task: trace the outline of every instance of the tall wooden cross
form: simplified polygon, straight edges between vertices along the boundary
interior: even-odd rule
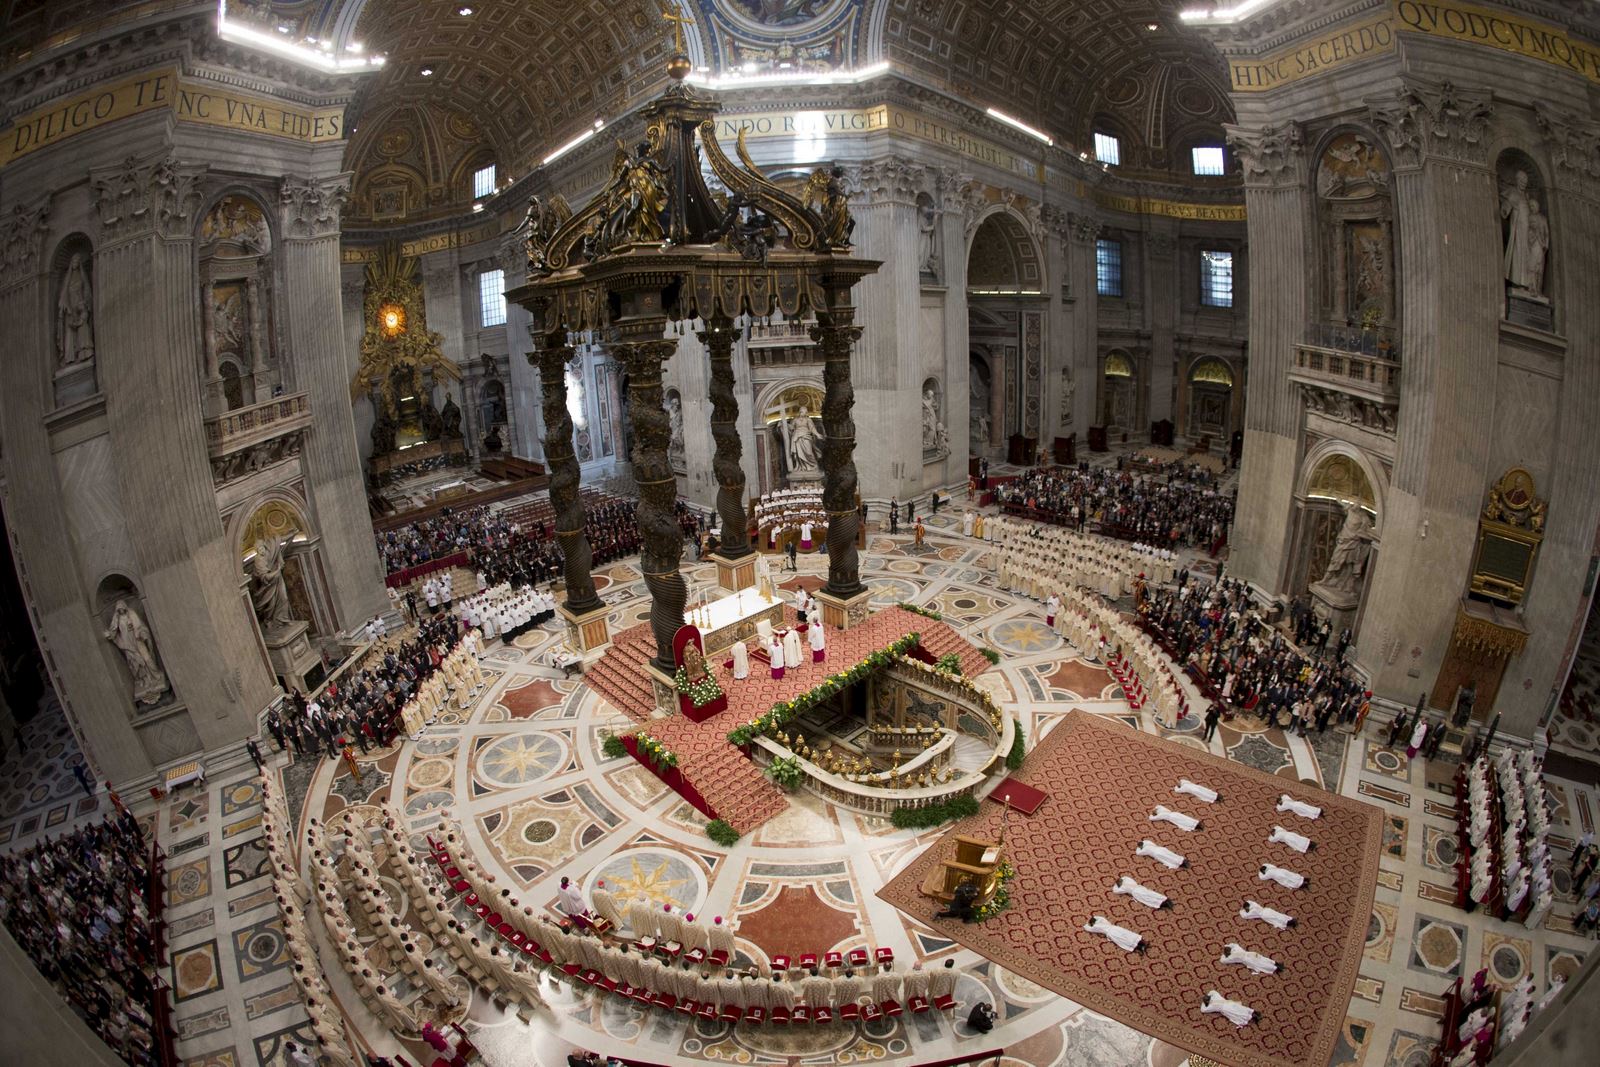
[[[676,53],[686,54],[684,29],[684,25],[693,25],[693,19],[686,15],[675,14],[671,8],[663,7],[661,11],[662,18],[673,26]]]

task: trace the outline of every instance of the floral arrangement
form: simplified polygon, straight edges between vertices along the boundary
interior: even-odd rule
[[[937,621],[942,621],[942,614],[936,610],[919,606],[908,602],[899,602],[897,606],[906,611]]]
[[[613,734],[607,734],[602,741],[602,751],[605,758],[610,759],[618,758],[627,755],[627,750],[620,737]]]
[[[1020,769],[1023,764],[1026,754],[1026,740],[1021,720],[1017,720],[1014,724],[1014,737],[1012,746],[1005,760],[1008,769],[1014,771]]]
[[[1003,858],[996,872],[997,888],[988,902],[974,909],[973,915],[974,921],[983,922],[1002,912],[1009,904],[1009,891],[1008,884],[1016,873],[1014,867]]]
[[[678,766],[678,757],[661,742],[646,732],[640,731],[634,735],[637,753],[658,770],[663,770]]]
[[[870,673],[887,666],[917,646],[920,640],[920,633],[912,632],[890,644],[887,648],[870,653],[867,657],[844,671],[831,675],[815,688],[790,700],[777,703],[766,713],[728,732],[728,741],[741,748],[749,744],[755,736],[779,729],[786,723],[866,677]]]
[[[694,707],[698,708],[705,707],[724,694],[714,675],[708,672],[699,680],[693,683],[688,680],[687,671],[684,666],[679,666],[674,677],[674,686],[678,693],[689,697]]]
[[[940,657],[934,665],[936,670],[946,673],[956,675],[962,674],[962,666],[959,654],[952,652]]]

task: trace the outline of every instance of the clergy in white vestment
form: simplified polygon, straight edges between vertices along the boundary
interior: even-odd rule
[[[801,639],[797,628],[791,628],[784,634],[783,645],[784,662],[786,666],[797,666],[801,663],[802,648]]]
[[[1315,847],[1313,842],[1307,837],[1289,830],[1281,826],[1275,825],[1269,839],[1271,843],[1283,844],[1302,854]]]
[[[1104,936],[1126,952],[1138,951],[1142,954],[1147,947],[1143,938],[1136,932],[1111,922],[1102,916],[1096,915],[1082,929],[1090,933]]]
[[[1212,804],[1218,801],[1219,795],[1216,791],[1195,783],[1185,778],[1181,778],[1178,784],[1172,791],[1177,794],[1183,794],[1195,797],[1205,803]]]
[[[1258,874],[1258,880],[1270,880],[1290,889],[1298,889],[1308,886],[1309,881],[1306,877],[1288,869],[1269,863],[1263,863],[1259,869]]]
[[[1169,823],[1186,832],[1191,832],[1201,826],[1200,820],[1186,814],[1169,809],[1162,805],[1157,805],[1154,813],[1148,817],[1148,821],[1160,821]]]
[[[971,537],[973,532],[975,517],[973,512],[969,509],[964,513],[962,529],[964,536]]]
[[[742,640],[734,643],[731,650],[733,665],[733,679],[742,680],[749,678],[749,657],[747,645]]]
[[[775,635],[770,639],[767,649],[770,664],[771,678],[775,680],[784,678],[785,664],[783,646]]]
[[[1154,859],[1171,869],[1175,869],[1187,866],[1187,861],[1184,856],[1164,847],[1157,845],[1149,839],[1143,839],[1136,850],[1137,855]]]
[[[1061,606],[1061,602],[1059,596],[1052,592],[1046,601],[1046,625],[1054,627],[1057,615]]]
[[[812,662],[823,662],[825,658],[825,636],[823,624],[819,615],[808,624],[807,638],[812,655]]]
[[[800,549],[808,551],[812,549],[813,545],[812,537],[813,531],[813,525],[809,522],[805,522],[801,524],[800,535]]]
[[[566,877],[561,877],[558,893],[561,910],[568,916],[583,916],[587,914],[588,909],[580,888]]]
[[[1220,1013],[1236,1027],[1242,1027],[1259,1020],[1261,1014],[1238,1001],[1230,1000],[1214,990],[1206,994],[1201,1007],[1202,1013]]]
[[[1112,887],[1112,892],[1119,895],[1128,895],[1138,902],[1153,909],[1170,908],[1172,903],[1167,896],[1142,884],[1128,876],[1121,876]]]
[[[1252,920],[1259,919],[1281,930],[1294,926],[1297,922],[1293,917],[1252,900],[1246,899],[1244,908],[1238,913],[1241,919]]]
[[[1295,800],[1285,794],[1281,794],[1275,810],[1281,813],[1288,811],[1301,817],[1314,820],[1320,817],[1322,809],[1304,802]]]
[[[1273,974],[1282,970],[1282,965],[1262,954],[1245,949],[1241,944],[1231,942],[1224,945],[1224,952],[1219,962],[1223,964],[1241,964],[1257,974]]]

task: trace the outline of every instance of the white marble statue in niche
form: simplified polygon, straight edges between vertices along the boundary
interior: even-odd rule
[[[1318,585],[1331,592],[1354,596],[1365,568],[1369,544],[1377,538],[1371,522],[1359,504],[1346,503],[1344,523],[1339,531],[1325,571]]]
[[[263,539],[256,542],[250,565],[250,594],[256,616],[264,630],[274,630],[292,624],[291,607],[284,576],[284,558],[281,544],[274,540]]]
[[[91,361],[96,353],[93,332],[93,301],[92,288],[82,253],[73,253],[63,279],[57,307],[57,348],[58,366],[64,368]]]
[[[1506,225],[1506,240],[1503,258],[1503,274],[1514,295],[1528,299],[1543,300],[1542,289],[1549,238],[1548,220],[1541,211],[1538,196],[1531,188],[1528,170],[1518,168],[1510,184],[1502,183],[1500,190],[1500,214]]]
[[[157,703],[169,688],[168,680],[156,657],[153,638],[147,625],[125,599],[118,599],[103,636],[113,644],[122,655],[132,677],[134,699],[137,704],[145,705]]]
[[[940,272],[939,240],[936,208],[930,202],[919,205],[920,254],[920,274],[937,278]]]
[[[670,430],[669,449],[669,459],[674,467],[681,470],[685,467],[686,449],[684,435],[684,419],[681,397],[675,392],[670,392],[667,397],[665,406],[669,419]]]
[[[948,432],[944,425],[938,389],[934,381],[930,380],[924,384],[922,399],[922,441],[924,452],[933,452],[948,450]]]
[[[810,474],[818,471],[820,463],[820,441],[813,418],[807,406],[802,404],[796,413],[784,422],[786,446],[791,474]]]

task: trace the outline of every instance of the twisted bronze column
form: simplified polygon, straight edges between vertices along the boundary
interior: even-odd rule
[[[856,543],[859,521],[857,500],[858,478],[853,458],[855,447],[855,427],[852,415],[854,395],[850,372],[850,359],[853,346],[863,331],[853,324],[854,308],[840,307],[825,315],[819,315],[819,324],[809,330],[812,340],[820,345],[824,363],[824,401],[822,414],[825,434],[821,458],[823,474],[823,504],[828,517],[827,537],[829,577],[823,591],[840,599],[849,599],[862,592]]]
[[[678,348],[673,339],[618,343],[612,349],[628,370],[628,406],[634,429],[632,460],[640,497],[636,517],[642,538],[641,568],[652,599],[650,622],[658,650],[653,665],[669,674],[674,673],[673,638],[683,623],[688,590],[679,569],[684,538],[676,520],[676,479],[669,460],[670,420],[663,406],[662,365]]]
[[[550,477],[550,497],[555,516],[556,535],[563,554],[567,610],[580,616],[605,606],[596,591],[591,572],[592,551],[585,532],[585,513],[580,492],[580,470],[573,448],[573,425],[567,407],[565,368],[574,353],[563,334],[550,334],[528,358],[539,368],[545,431],[544,451]]]
[[[739,559],[751,553],[746,512],[744,506],[745,478],[741,462],[742,446],[738,430],[739,409],[735,395],[735,382],[731,350],[742,334],[724,317],[710,321],[708,329],[696,334],[709,353],[711,377],[709,394],[712,404],[711,430],[715,445],[713,468],[718,484],[717,506],[722,528],[720,555],[729,560]]]

